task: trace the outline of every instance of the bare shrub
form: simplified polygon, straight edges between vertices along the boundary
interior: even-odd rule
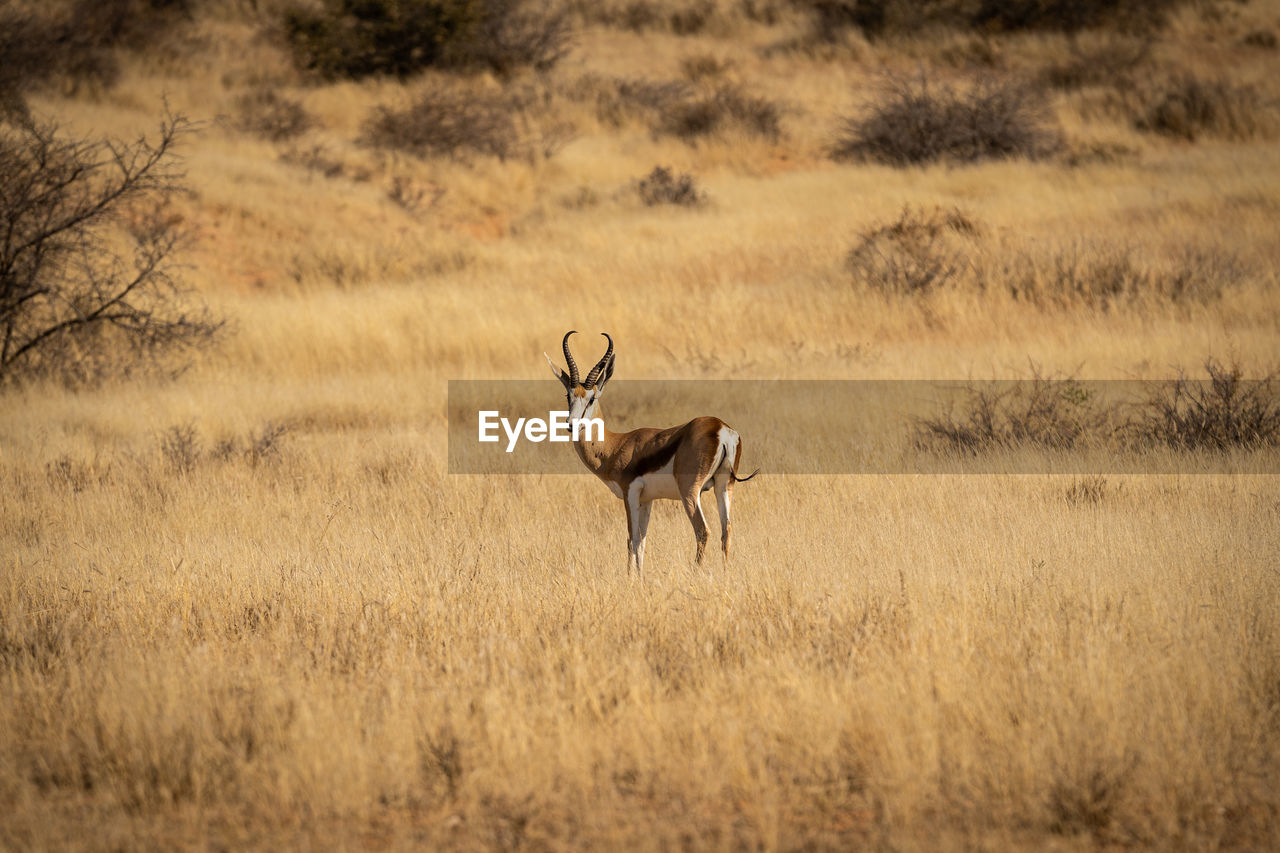
[[[228,436],[218,441],[208,453],[206,457],[220,463],[230,463],[241,459],[251,467],[256,467],[260,464],[278,459],[283,436],[289,431],[284,425],[276,422],[268,421],[256,429],[252,430],[242,439],[236,436]],[[169,436],[178,435],[177,444],[186,443],[182,433],[190,428],[194,438],[194,427],[174,427],[166,435],[167,442]],[[196,452],[193,457],[198,461],[202,454]],[[195,437],[195,447],[199,448],[198,437]],[[178,453],[179,456],[192,455]]]
[[[656,166],[651,173],[637,183],[637,192],[646,205],[653,206],[665,204],[688,207],[701,206],[706,200],[706,194],[698,188],[693,177],[686,173],[676,175],[668,168]]]
[[[669,26],[672,32],[677,35],[695,35],[703,31],[715,12],[716,8],[715,0],[701,0],[672,10],[668,17]]]
[[[1060,146],[1059,132],[1052,126],[1044,95],[1025,84],[988,75],[980,77],[964,90],[932,82],[923,73],[913,79],[886,77],[881,98],[859,115],[845,120],[830,153],[836,160],[869,160],[900,166],[943,160],[966,162],[1013,157],[1043,158]]]
[[[657,28],[660,24],[662,17],[657,7],[647,0],[633,0],[624,6],[618,19],[618,24],[625,28],[638,33]]]
[[[951,411],[916,421],[914,440],[917,447],[924,450],[970,454],[1029,446],[1050,449],[1068,449],[1107,444],[1119,427],[1114,410],[1099,405],[1092,390],[1070,377],[1044,377],[1032,366],[1032,379],[968,387],[961,413]]]
[[[46,476],[50,484],[56,487],[67,489],[76,494],[83,492],[93,484],[95,479],[100,483],[107,478],[103,475],[95,478],[93,468],[88,464],[64,454],[45,466]]]
[[[391,185],[386,194],[388,199],[408,213],[417,213],[436,204],[444,194],[444,188],[424,185],[412,179],[402,175],[393,176]]]
[[[1142,445],[1156,444],[1182,450],[1272,447],[1280,444],[1280,373],[1272,372],[1260,380],[1248,380],[1243,377],[1243,370],[1236,362],[1226,366],[1209,358],[1204,366],[1209,379],[1196,381],[1180,374],[1176,379],[1160,385],[1138,408],[1129,425],[1132,436]]]
[[[283,30],[298,66],[328,79],[359,78],[374,75],[405,77],[429,67],[486,67],[502,75],[522,66],[545,71],[566,54],[571,34],[565,9],[527,0],[326,0],[319,10],[295,6],[284,11]]]
[[[646,121],[657,135],[675,136],[690,143],[702,138],[734,132],[775,142],[782,138],[782,106],[770,99],[754,95],[736,85],[724,84],[714,87],[695,86],[685,81],[657,81],[640,78],[609,78],[586,74],[565,90],[566,97],[576,102],[595,103],[597,117],[603,122],[619,127],[628,120]],[[727,66],[714,57],[694,57],[684,71],[695,76],[719,76]]]
[[[786,16],[786,7],[794,5],[786,0],[739,0],[737,5],[739,13],[748,20],[771,27],[779,24]]]
[[[192,126],[183,116],[167,116],[154,142],[144,137],[130,143],[68,139],[55,127],[20,118],[0,123],[0,311],[0,380],[52,374],[71,381],[92,381],[110,373],[126,372],[145,358],[170,350],[209,345],[223,324],[198,305],[192,305],[176,274],[175,257],[184,235],[180,220],[164,204],[183,187],[173,162],[173,149]]]
[[[167,466],[174,474],[189,474],[198,464],[202,456],[202,441],[194,424],[190,423],[171,427],[160,437],[160,448],[162,456]]]
[[[1280,446],[1280,372],[1274,371],[1257,380],[1245,380],[1243,369],[1236,363],[1225,366],[1211,358],[1205,362],[1207,380],[1191,380],[1181,373],[1171,381],[1147,383],[1148,393],[1141,400],[1101,400],[1096,388],[1070,377],[1043,377],[1033,364],[1031,379],[968,385],[963,402],[934,416],[916,420],[913,438],[916,448],[930,452],[973,454],[1022,447],[1053,449],[1107,448],[1140,452],[1157,446],[1184,451],[1254,449]],[[1074,482],[1065,495],[1070,503],[1098,502],[1107,491],[1100,477]]]
[[[1163,25],[1172,11],[1185,4],[1189,0],[982,0],[969,17],[969,25],[984,29],[1008,31],[1027,30],[1042,30],[1074,32],[1085,29],[1110,28],[1128,32],[1149,32]]]
[[[427,736],[420,739],[418,744],[420,770],[425,779],[431,780],[437,777],[444,779],[448,795],[451,799],[456,797],[458,788],[464,769],[462,743],[451,728],[446,725],[433,736]]]
[[[326,178],[337,178],[347,175],[349,169],[346,163],[330,156],[326,147],[319,144],[304,148],[291,147],[281,152],[280,157],[281,161],[319,174]],[[355,179],[365,179],[367,175],[352,174]]]
[[[1050,830],[1061,835],[1090,834],[1099,845],[1114,839],[1114,824],[1127,792],[1129,775],[1133,765],[1131,759],[1111,766],[1099,763],[1089,767],[1087,772],[1061,773],[1049,790]]]
[[[1183,75],[1156,89],[1134,123],[1139,130],[1192,141],[1204,135],[1240,140],[1271,135],[1275,129],[1275,106],[1264,99],[1256,88],[1223,81],[1205,81],[1191,75]]]
[[[1131,82],[1135,70],[1150,60],[1151,40],[1111,35],[1087,44],[1078,39],[1071,42],[1069,59],[1049,66],[1041,73],[1045,83],[1058,89],[1073,90],[1091,86],[1120,86]]]
[[[1064,496],[1067,503],[1074,506],[1102,503],[1113,491],[1119,491],[1119,486],[1113,490],[1105,476],[1093,475],[1074,479],[1065,491]]]
[[[968,30],[980,32],[1045,31],[1076,32],[1087,29],[1110,29],[1125,32],[1150,32],[1163,25],[1172,11],[1190,0],[933,0],[925,4],[912,0],[793,0],[793,4],[809,13],[813,35],[830,41],[849,29],[856,29],[869,38],[916,35],[933,29]]]
[[[594,102],[597,118],[601,121],[616,127],[631,119],[646,119],[666,111],[691,96],[693,90],[687,83],[680,81],[655,81],[637,78],[606,78],[595,75],[584,75],[565,92],[566,96],[577,102]]]
[[[65,61],[57,44],[57,34],[51,22],[25,9],[13,8],[7,5],[0,9],[0,115],[27,116],[26,94],[46,81]]]
[[[488,68],[498,74],[508,74],[520,68],[530,68],[540,71],[548,70],[568,54],[572,41],[572,31],[568,12],[564,7],[535,0],[479,0],[480,12],[473,36],[457,52],[454,63],[468,66],[479,65]]]
[[[0,11],[0,110],[12,105],[24,110],[22,97],[29,91],[59,78],[78,88],[82,83],[108,87],[116,82],[120,74],[119,51],[144,51],[163,41],[172,29],[191,18],[190,0],[71,0],[60,3],[7,3]]]
[[[772,100],[748,94],[736,86],[725,86],[708,95],[680,100],[666,106],[661,112],[654,129],[656,133],[676,136],[686,142],[736,129],[748,136],[774,141],[781,138],[781,108]]]
[[[914,210],[907,207],[894,222],[877,226],[865,233],[847,255],[845,265],[856,280],[882,292],[904,294],[921,294],[954,282],[971,268],[970,256],[980,227],[968,215],[957,209]]]
[[[403,111],[380,106],[364,124],[360,142],[372,147],[401,151],[418,157],[437,156],[456,156],[472,153],[506,159],[518,153],[519,136],[510,103],[501,97],[476,95],[458,90],[442,88],[427,91]]]
[[[717,0],[629,0],[619,3],[608,0],[578,0],[573,4],[575,14],[584,22],[638,33],[653,32],[667,32],[680,36],[696,35],[705,32],[719,13]]]
[[[1120,305],[1152,300],[1180,304],[1206,304],[1219,300],[1226,289],[1240,281],[1247,273],[1247,268],[1235,255],[1192,246],[1172,255],[1161,265],[1153,266],[1142,263],[1132,248],[1093,242],[1081,242],[1056,252],[1046,261],[1039,261],[1025,255],[1014,260],[1006,276],[1011,295],[1048,306],[1084,305],[1106,310]]]
[[[687,79],[696,83],[701,81],[717,79],[723,76],[733,65],[732,60],[723,60],[712,54],[696,54],[682,59],[680,63],[681,74]]]
[[[304,133],[314,125],[314,120],[298,100],[281,96],[272,89],[262,88],[240,95],[235,102],[240,112],[237,126],[241,129],[272,141],[280,142],[294,138]]]
[[[1271,30],[1259,29],[1247,33],[1241,40],[1244,45],[1269,50],[1275,50],[1280,43],[1275,32]]]
[[[282,440],[288,430],[284,424],[275,422],[267,422],[249,434],[245,456],[250,465],[255,467],[261,463],[278,457]]]
[[[796,4],[810,15],[810,36],[821,41],[835,41],[845,30],[858,29],[870,38],[883,34],[893,23],[894,3],[890,0],[792,0]]]
[[[1083,303],[1092,307],[1107,308],[1123,301],[1128,301],[1146,291],[1147,272],[1136,262],[1131,249],[1102,246],[1078,244],[1069,249],[1057,253],[1052,257],[1038,293],[1033,292],[1038,301],[1062,305]]]

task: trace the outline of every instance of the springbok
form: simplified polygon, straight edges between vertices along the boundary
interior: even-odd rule
[[[743,479],[736,476],[742,448],[739,434],[717,417],[697,417],[685,424],[666,429],[642,428],[616,434],[604,428],[603,437],[592,440],[591,430],[584,430],[574,444],[581,461],[624,502],[628,526],[628,573],[634,564],[638,574],[642,572],[646,537],[652,502],[657,499],[680,500],[692,525],[697,543],[696,562],[701,565],[709,533],[700,502],[702,492],[715,489],[722,531],[722,551],[727,565],[731,533],[730,512],[733,483],[749,481],[758,471]],[[544,353],[553,373],[565,388],[570,421],[599,418],[599,400],[615,366],[614,344],[607,332],[608,349],[582,382],[569,345],[572,330],[564,336],[562,346],[569,373],[565,373]]]

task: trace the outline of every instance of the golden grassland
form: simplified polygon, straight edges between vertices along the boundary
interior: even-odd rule
[[[1108,156],[901,169],[831,163],[824,146],[885,65],[961,76],[947,56],[977,49],[968,37],[845,44],[820,50],[760,50],[795,33],[724,17],[715,33],[686,37],[587,26],[550,76],[504,82],[479,75],[451,86],[536,86],[576,133],[550,158],[427,160],[377,154],[353,142],[368,111],[442,82],[439,74],[400,83],[303,84],[244,7],[228,3],[199,20],[195,37],[129,63],[118,87],[35,99],[32,106],[73,129],[126,137],[153,126],[162,102],[208,124],[183,149],[191,193],[175,203],[194,237],[185,278],[234,328],[186,371],[78,388],[36,383],[0,396],[0,820],[0,846],[19,848],[307,847],[920,849],[1265,848],[1280,845],[1280,495],[1275,475],[774,477],[746,434],[743,465],[766,473],[736,491],[734,559],[693,568],[689,525],[674,502],[655,510],[643,583],[625,574],[625,522],[619,503],[586,476],[465,477],[446,473],[446,380],[541,377],[565,330],[580,328],[580,361],[592,360],[598,329],[614,334],[620,378],[980,378],[1025,376],[1030,363],[1088,378],[1163,378],[1217,356],[1259,376],[1277,366],[1280,163],[1274,139],[1173,141],[1135,131],[1088,92],[1052,96],[1069,149]],[[615,127],[566,94],[586,74],[676,79],[683,59],[709,53],[751,90],[788,104],[778,142],[728,135],[688,145],[630,119]],[[1155,269],[1190,246],[1239,266],[1212,299],[1135,293],[1120,301],[1020,299],[1000,285],[1001,259],[1117,248]],[[982,226],[974,256],[985,276],[923,294],[882,293],[853,279],[843,260],[858,236],[907,207],[961,209]],[[1276,2],[1252,2],[1215,17],[1184,8],[1153,49],[1158,61],[1273,87],[1276,53],[1238,47],[1242,32],[1280,25]],[[236,96],[264,83],[299,99],[319,124],[292,143],[269,143],[235,128]],[[632,184],[658,164],[693,173],[710,200],[696,209],[642,205]],[[1069,54],[1065,38],[1039,35],[999,41],[1002,66],[1017,73]],[[408,210],[387,198],[397,179],[423,190],[423,205]],[[315,147],[343,168],[332,178],[297,163]]]

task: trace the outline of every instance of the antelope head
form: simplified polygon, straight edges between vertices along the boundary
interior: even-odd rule
[[[553,373],[565,388],[569,422],[596,417],[596,408],[605,385],[613,375],[615,360],[613,341],[607,333],[602,333],[608,341],[607,351],[583,380],[580,380],[578,367],[569,347],[569,338],[577,332],[571,331],[564,336],[562,344],[565,360],[570,372],[563,371],[544,353]]]

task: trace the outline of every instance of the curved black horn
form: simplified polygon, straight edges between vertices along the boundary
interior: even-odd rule
[[[576,329],[568,332],[564,337],[562,344],[563,352],[565,357],[566,363],[569,368],[571,383],[576,386],[579,382],[579,371],[575,361],[570,351],[569,343],[569,339],[571,335],[576,333]]]
[[[614,353],[614,345],[612,339],[608,334],[602,332],[602,335],[606,337],[608,341],[608,345],[607,352],[597,364],[592,369],[584,383],[585,387],[592,388]]]

